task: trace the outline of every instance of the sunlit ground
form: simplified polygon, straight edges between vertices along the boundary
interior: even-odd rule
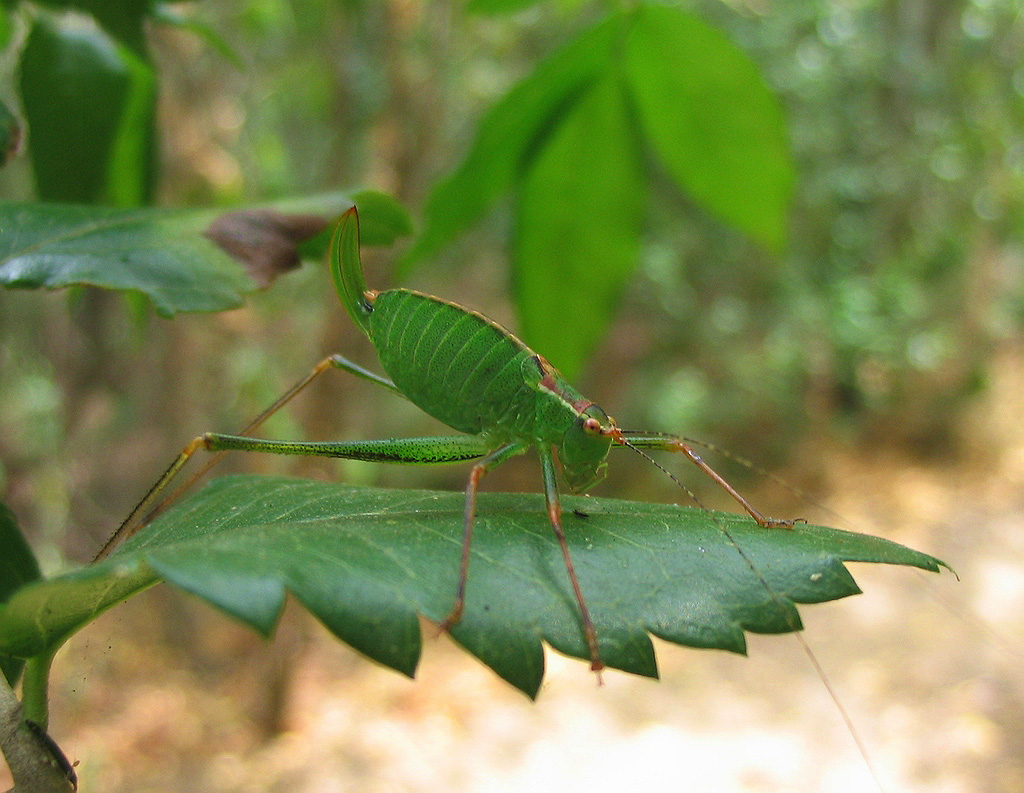
[[[834,702],[794,637],[751,637],[749,658],[658,643],[661,682],[609,671],[600,688],[585,663],[548,654],[549,673],[536,703],[528,700],[427,625],[423,660],[415,682],[373,664],[334,640],[293,602],[270,645],[185,595],[160,587],[106,614],[60,652],[53,679],[52,733],[78,765],[84,791],[317,791],[616,791],[627,789],[705,791],[895,791],[967,793],[1024,790],[1024,457],[1024,440],[1004,433],[1000,449],[956,470],[921,467],[894,459],[850,460],[836,455],[827,466],[836,491],[829,502],[854,524],[944,558],[961,577],[879,566],[851,566],[866,595],[803,609],[807,639],[854,725],[877,776],[878,786]]]

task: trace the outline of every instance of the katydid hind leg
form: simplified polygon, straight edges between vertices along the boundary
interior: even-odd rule
[[[134,507],[118,528],[105,543],[93,559],[94,563],[103,559],[118,545],[136,533],[189,490],[221,460],[228,450],[222,449],[214,452],[203,466],[162,500],[157,500],[196,452],[205,447],[204,436],[198,436],[186,445],[175,460]],[[313,368],[258,415],[237,432],[237,436],[249,436],[329,369],[339,369],[386,388],[399,395],[404,397],[400,390],[389,380],[373,373],[338,354],[333,354],[319,361]]]
[[[333,365],[336,365],[333,358],[341,356],[329,356],[321,361],[306,375],[297,382],[262,412],[242,428],[235,435],[247,436],[254,432]],[[143,521],[143,525],[151,521],[158,514],[188,491],[214,467],[226,453],[225,449],[213,454],[208,461],[150,513]]]
[[[336,368],[388,389],[397,395],[407,399],[406,395],[390,380],[384,377],[370,371],[338,354],[335,354],[324,360]]]
[[[362,367],[339,354],[333,354],[319,361],[308,374],[299,380],[280,397],[234,435],[247,436],[252,434],[270,418],[310,385],[322,374],[332,368],[341,370],[383,387],[404,398],[404,394],[389,380]],[[208,461],[149,515],[143,520],[143,525],[151,521],[157,514],[179,498],[212,469],[221,459],[227,450],[215,452]]]
[[[93,558],[92,563],[100,562],[119,544],[129,538],[148,523],[152,515],[161,508],[162,504],[140,521],[136,519],[148,509],[193,455],[203,447],[203,437],[199,436],[186,445],[178,456],[130,512]]]
[[[198,450],[204,447],[203,436],[198,436],[188,443],[175,460],[135,506],[93,559],[94,563],[103,559],[119,544],[132,536],[178,499],[213,468],[224,455],[224,451],[217,452],[195,473],[169,495],[157,503],[157,498],[175,478],[184,466]],[[237,435],[247,435],[253,432],[306,388],[324,372],[332,367],[345,368],[338,361],[350,363],[340,356],[334,355],[323,359],[304,376],[262,412],[238,431]]]
[[[318,442],[272,440],[207,432],[190,442],[104,547],[97,560],[108,554],[118,540],[127,539],[147,522],[133,523],[135,516],[143,511],[160,493],[195,453],[201,449],[217,453],[232,451],[256,452],[286,455],[354,459],[375,462],[406,464],[441,464],[462,462],[479,458],[488,454],[488,445],[478,436],[462,435],[356,441]],[[165,502],[147,516],[147,520],[158,510],[163,508]]]

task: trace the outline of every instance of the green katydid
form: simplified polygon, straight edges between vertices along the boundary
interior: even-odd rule
[[[761,527],[792,528],[795,522],[765,517],[702,459],[685,439],[671,434],[622,430],[606,412],[574,389],[551,364],[494,321],[454,303],[408,289],[367,290],[360,260],[358,216],[354,207],[343,215],[333,233],[329,257],[336,289],[351,318],[373,343],[388,380],[336,355],[329,357],[236,436],[208,432],[190,442],[96,556],[101,559],[121,540],[145,525],[155,513],[144,514],[181,468],[200,448],[219,453],[234,450],[331,457],[395,463],[451,463],[474,460],[466,488],[461,555],[452,608],[440,627],[447,631],[460,620],[465,602],[476,501],[480,480],[493,468],[535,446],[540,458],[547,514],[559,544],[575,599],[593,671],[603,669],[596,631],[575,572],[561,522],[558,477],[572,493],[586,492],[605,477],[608,452],[614,447],[630,448],[646,457],[645,450],[681,452],[724,488]],[[390,389],[463,435],[336,442],[291,442],[252,438],[247,435],[320,374],[334,366]]]

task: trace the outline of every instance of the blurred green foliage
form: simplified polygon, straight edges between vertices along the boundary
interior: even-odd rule
[[[104,204],[127,207],[143,205],[151,199],[154,183],[155,76],[152,67],[132,49],[115,41],[100,29],[83,25],[59,24],[43,13],[32,20],[18,61],[20,97],[30,133],[28,146],[38,196],[41,200]]]
[[[542,352],[570,378],[575,378],[606,330],[626,284],[637,265],[648,198],[648,171],[657,169],[699,205],[773,250],[783,247],[793,174],[780,107],[748,57],[700,18],[673,8],[643,4],[608,16],[557,50],[485,113],[468,153],[454,173],[436,185],[425,203],[425,229],[405,261],[414,261],[441,250],[508,193],[515,195],[510,267],[523,340]]]

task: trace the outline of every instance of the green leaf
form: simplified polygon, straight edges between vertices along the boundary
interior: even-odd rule
[[[533,157],[520,192],[514,252],[514,283],[523,340],[546,355],[570,380],[574,380],[610,321],[625,281],[637,265],[646,194],[642,164],[620,82],[610,73],[591,84],[566,113]]]
[[[14,513],[0,501],[0,604],[6,602],[14,592],[26,584],[40,578],[40,571],[35,556],[18,527]],[[12,687],[19,677],[23,664],[22,660],[0,652],[0,671]]]
[[[104,204],[128,207],[147,203],[153,191],[155,164],[155,77],[151,66],[124,47],[116,46],[102,31],[57,26],[42,14],[35,20],[20,58],[20,87],[29,133],[29,146],[38,194],[42,200]]]
[[[611,54],[616,32],[620,29],[621,15],[615,15],[587,31],[552,55],[489,110],[481,122],[469,152],[457,170],[433,189],[426,203],[424,231],[404,259],[405,265],[436,253],[478,220],[517,180],[523,159],[551,125],[555,117],[585,85],[602,72]]]
[[[76,284],[142,293],[152,300],[158,314],[169,317],[180,311],[220,311],[238,307],[257,286],[256,277],[266,277],[252,262],[241,263],[207,235],[212,224],[232,214],[244,217],[246,210],[233,213],[210,209],[167,210],[159,209],[116,210],[99,207],[0,203],[0,283],[9,287],[56,289]],[[354,204],[350,194],[336,193],[277,202],[262,207],[280,213],[320,215],[324,226]],[[370,225],[379,229],[380,240],[400,232],[397,206],[376,198],[366,207]],[[298,243],[292,239],[292,253]],[[255,215],[260,208],[247,211]]]
[[[440,621],[451,609],[459,562],[464,498],[462,493],[364,488],[279,477],[232,476],[219,479],[157,520],[102,563],[21,589],[0,611],[0,652],[25,657],[50,651],[100,612],[161,578],[205,599],[264,634],[271,633],[289,591],[341,639],[375,660],[412,676],[422,648],[417,614]],[[564,499],[565,529],[577,573],[595,624],[603,658],[611,667],[655,677],[657,670],[649,634],[685,645],[745,651],[744,631],[780,633],[801,627],[794,603],[816,603],[859,592],[843,561],[882,562],[938,571],[938,560],[879,538],[802,524],[792,531],[759,528],[748,518],[668,505],[576,497]],[[543,677],[542,640],[569,656],[588,658],[578,612],[540,494],[481,494],[463,619],[452,630],[453,638],[511,683],[533,697]],[[721,532],[724,525],[758,571],[757,576]]]
[[[38,0],[53,9],[75,10],[91,15],[104,30],[121,43],[133,50],[136,55],[142,58],[147,57],[144,23],[154,4],[154,0]]]
[[[794,181],[794,167],[787,143],[783,115],[778,102],[765,83],[755,63],[724,36],[697,17],[670,7],[643,5],[638,9],[626,41],[625,64],[640,123],[653,151],[674,181],[700,204],[770,248],[781,249],[786,237],[788,208]]]

